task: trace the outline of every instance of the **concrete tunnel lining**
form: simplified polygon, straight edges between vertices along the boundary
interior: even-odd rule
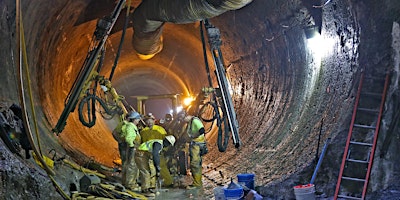
[[[306,48],[303,30],[297,19],[304,19],[300,11],[303,6],[301,1],[288,2],[256,0],[240,10],[228,12],[210,20],[215,25],[221,29],[223,43],[222,48],[226,64],[233,64],[228,72],[234,92],[233,99],[238,117],[243,148],[236,150],[230,145],[226,153],[220,153],[217,149],[215,132],[209,135],[209,148],[211,152],[204,158],[205,176],[222,183],[228,182],[230,177],[242,172],[251,172],[256,174],[256,182],[262,186],[275,181],[281,181],[309,166],[314,157],[317,145],[317,138],[321,118],[324,118],[324,134],[321,141],[341,133],[352,104],[355,82],[352,82],[359,72],[356,61],[366,65],[366,53],[359,53],[360,26],[368,26],[357,21],[364,8],[359,4],[348,2],[339,3],[335,1],[323,8],[323,22],[322,32],[325,37],[334,38],[336,42],[317,73],[313,67],[315,61],[312,54]],[[57,148],[61,152],[64,148],[75,159],[82,161],[93,158],[98,162],[110,165],[111,159],[117,157],[116,144],[110,134],[110,124],[98,119],[96,125],[89,129],[80,124],[77,114],[72,112],[68,119],[66,129],[57,137],[50,132],[62,110],[65,97],[87,53],[87,49],[96,24],[96,18],[76,25],[76,21],[84,10],[89,10],[90,1],[66,1],[48,2],[43,0],[38,3],[23,3],[25,33],[27,38],[28,56],[35,92],[36,109],[40,112],[41,137],[47,149]],[[198,31],[198,23],[182,25],[166,24],[163,31],[164,47],[162,51],[149,61],[138,60],[130,44],[132,29],[128,31],[118,67],[113,83],[119,92],[126,97],[146,93],[138,87],[150,78],[146,75],[135,75],[135,69],[146,70],[160,77],[155,84],[149,84],[148,89],[162,93],[188,92],[195,93],[207,82]],[[111,68],[120,37],[120,30],[109,37],[103,72],[108,75]],[[310,82],[310,76],[317,75],[315,82]],[[224,177],[217,176],[215,171],[222,171]],[[206,178],[206,183],[212,186],[213,182]],[[110,13],[104,10],[103,16]],[[96,10],[97,17],[101,11]]]

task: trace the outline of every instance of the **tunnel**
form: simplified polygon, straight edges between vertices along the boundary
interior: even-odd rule
[[[293,186],[309,183],[324,146],[328,145],[315,181],[316,190],[323,196],[328,198],[334,196],[361,75],[381,77],[390,74],[380,132],[378,139],[368,188],[367,199],[400,199],[399,164],[399,110],[400,4],[399,0],[366,0],[360,1],[318,0],[268,0],[234,1],[212,0],[196,1],[217,9],[199,7],[195,16],[188,16],[188,7],[198,5],[180,1],[171,1],[169,6],[165,2],[149,0],[145,1],[133,0],[123,8],[105,43],[104,59],[99,74],[108,78],[113,71],[112,85],[127,102],[137,109],[137,96],[176,94],[182,97],[198,95],[203,87],[209,86],[205,57],[212,71],[216,69],[210,51],[204,55],[200,29],[202,25],[200,21],[206,19],[220,30],[225,70],[230,82],[232,100],[239,127],[241,145],[237,149],[230,139],[226,152],[219,152],[217,145],[217,134],[215,130],[207,134],[209,153],[203,157],[203,179],[206,192],[204,199],[212,199],[212,189],[219,185],[227,185],[238,173],[254,173],[258,192],[266,198],[275,199],[294,199]],[[35,132],[34,141],[40,141],[42,151],[49,157],[51,149],[83,165],[91,161],[110,168],[114,165],[113,160],[119,156],[117,145],[111,134],[117,121],[102,118],[100,113],[96,114],[96,124],[90,128],[82,125],[76,109],[68,115],[63,132],[55,134],[52,130],[56,125],[65,106],[65,101],[88,55],[98,20],[110,15],[119,1],[103,0],[56,0],[17,1],[5,0],[0,2],[1,14],[1,101],[3,108],[14,104],[22,104],[21,95],[25,96],[28,125]],[[22,199],[62,199],[44,173],[21,169],[32,167],[32,163],[10,153],[5,144],[0,142],[2,147],[1,158],[2,188],[0,192],[7,199],[14,199],[16,194]],[[169,100],[146,100],[146,113],[150,112],[160,119],[174,107]],[[160,26],[150,30],[141,30],[140,35],[146,39],[155,38],[155,44],[149,48],[135,44],[134,39],[143,24],[135,26],[135,21],[154,22]],[[55,170],[55,177],[65,189],[74,180],[65,172]],[[321,40],[313,43],[308,34],[310,29],[316,31]],[[375,88],[378,82],[366,82],[367,87]],[[152,54],[151,59],[140,59],[143,54]],[[139,17],[133,13],[140,9],[144,12]],[[218,87],[212,72],[213,86]],[[22,92],[19,86],[21,78],[24,87]],[[231,2],[242,2],[229,8]],[[19,6],[21,13],[15,12]],[[19,65],[23,69],[19,75]]]

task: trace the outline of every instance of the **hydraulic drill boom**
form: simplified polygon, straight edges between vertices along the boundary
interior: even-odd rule
[[[226,76],[226,72],[223,59],[222,52],[220,48],[222,42],[220,37],[220,33],[219,29],[213,26],[206,19],[204,23],[207,32],[208,40],[216,69],[215,72],[217,78],[220,94],[218,95],[221,100],[220,101],[224,117],[226,117],[227,122],[226,127],[227,124],[232,135],[233,142],[236,148],[239,148],[241,144],[239,136],[239,126],[236,118],[236,114],[234,108],[231,95],[229,91],[229,84],[228,80]]]
[[[97,74],[94,69],[99,63],[99,58],[100,54],[103,50],[106,41],[114,25],[117,20],[119,15],[125,4],[125,0],[119,0],[111,16],[98,21],[96,29],[94,34],[96,38],[97,45],[89,52],[87,57],[78,76],[65,101],[65,107],[56,125],[52,131],[58,134],[62,132],[65,127],[67,119],[69,115],[75,108],[80,98],[82,98],[91,82]]]

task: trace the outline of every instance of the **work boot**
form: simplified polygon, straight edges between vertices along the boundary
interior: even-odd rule
[[[149,190],[147,189],[148,190],[143,190],[142,193],[144,196],[149,197],[155,197],[155,194]]]
[[[163,187],[168,188],[175,188],[175,185],[174,184],[170,184],[168,185],[163,185]]]
[[[187,187],[186,185],[186,189],[189,190],[195,189],[199,189],[201,186],[188,185]]]
[[[135,192],[140,192],[141,189],[139,185],[138,187],[128,187],[127,189],[132,191]]]
[[[194,174],[192,175],[193,179],[193,185],[199,187],[201,187],[203,185],[202,180],[202,174]]]

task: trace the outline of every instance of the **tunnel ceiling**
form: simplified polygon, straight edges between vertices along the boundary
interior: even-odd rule
[[[379,43],[379,39],[390,37],[393,16],[386,16],[387,23],[378,23],[379,12],[370,12],[369,5],[379,6],[373,1],[354,2],[350,1],[327,1],[327,5],[319,7],[324,1],[310,5],[310,1],[292,0],[255,0],[241,9],[226,12],[209,20],[221,30],[223,56],[233,91],[233,101],[240,127],[241,149],[235,149],[231,143],[226,153],[219,153],[216,145],[217,133],[212,132],[208,136],[210,153],[204,158],[205,176],[213,176],[214,171],[218,170],[225,174],[225,179],[238,172],[256,172],[259,184],[266,184],[275,180],[280,180],[308,166],[313,159],[319,141],[315,139],[319,134],[321,142],[329,137],[334,138],[345,129],[342,125],[348,118],[354,96],[354,90],[360,70],[359,63],[369,66],[373,65],[366,61],[370,52],[359,48],[362,32],[366,35],[363,39],[377,45],[376,57],[388,54],[389,39]],[[58,147],[59,143],[75,160],[84,161],[94,159],[103,164],[112,165],[112,160],[118,156],[117,145],[110,134],[115,122],[98,118],[95,127],[87,128],[80,123],[77,112],[70,113],[65,130],[57,137],[50,130],[56,124],[64,105],[64,101],[85,59],[98,19],[111,13],[116,1],[101,0],[51,1],[39,0],[35,2],[23,2],[22,7],[29,62],[35,93],[43,137],[48,149]],[[162,29],[163,49],[150,60],[140,60],[132,46],[133,27],[130,21],[112,83],[119,93],[135,106],[132,96],[170,94],[196,95],[202,87],[208,84],[199,32],[199,23],[176,24],[166,22]],[[121,37],[125,13],[124,9],[106,44],[106,53],[103,67],[100,73],[108,77],[116,56]],[[320,57],[315,57],[315,52],[310,49],[303,29],[313,24],[321,26],[321,33],[328,50]],[[394,13],[398,8],[391,0],[378,5]],[[381,35],[375,30],[375,26],[386,31]],[[132,8],[136,8],[141,1],[132,1]],[[370,14],[371,21],[359,22]],[[209,53],[208,58],[212,67],[212,58]],[[320,130],[323,124],[323,135]]]

